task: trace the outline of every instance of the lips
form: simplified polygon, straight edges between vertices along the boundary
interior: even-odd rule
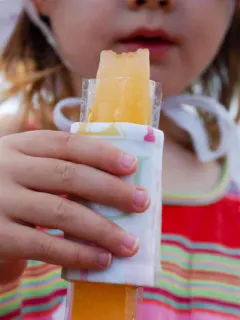
[[[168,34],[168,33],[161,29],[153,30],[143,28],[137,30],[129,35],[125,39],[120,40],[120,44],[124,47],[124,51],[135,51],[141,48],[144,49],[149,49],[151,58],[155,59],[162,59],[170,50],[170,49],[178,44],[178,39]]]
[[[122,40],[123,43],[132,42],[137,42],[156,43],[165,43],[171,45],[177,44],[177,38],[173,37],[163,30],[157,29],[159,30],[152,30],[143,28],[137,30],[126,37],[126,38]]]

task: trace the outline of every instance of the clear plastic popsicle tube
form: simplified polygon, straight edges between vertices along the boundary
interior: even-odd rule
[[[129,215],[108,207],[92,203],[85,203],[88,207],[110,219],[129,232],[136,234],[140,240],[140,251],[135,257],[126,259],[114,259],[112,266],[108,270],[101,272],[92,272],[81,270],[63,270],[63,277],[72,283],[69,294],[67,310],[67,320],[141,320],[141,315],[138,311],[138,306],[141,302],[142,296],[142,286],[155,286],[155,277],[160,268],[160,255],[159,251],[160,243],[161,215],[161,168],[163,137],[162,132],[154,128],[158,128],[161,103],[161,87],[159,83],[150,80],[150,108],[148,103],[143,104],[135,115],[130,108],[126,108],[126,103],[119,93],[119,99],[112,101],[98,101],[97,110],[95,105],[98,86],[97,80],[83,80],[81,115],[81,122],[73,124],[71,132],[85,134],[94,138],[106,140],[127,152],[135,153],[139,160],[139,168],[137,174],[124,180],[135,183],[147,188],[152,199],[151,206],[144,215]],[[121,78],[115,78],[110,80],[120,92],[125,91],[131,79]],[[101,114],[105,114],[106,122]],[[108,82],[102,86],[108,87]],[[100,108],[104,109],[102,113]]]

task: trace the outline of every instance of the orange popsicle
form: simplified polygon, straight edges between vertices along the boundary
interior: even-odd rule
[[[111,51],[105,51],[101,53],[100,63],[97,75],[97,84],[95,102],[89,114],[88,122],[126,122],[151,125],[152,105],[152,101],[150,95],[150,73],[149,52],[146,48],[138,51],[135,53],[124,53],[119,55]]]
[[[150,95],[150,74],[149,51],[145,50],[139,50],[135,53],[124,53],[120,55],[110,51],[106,51],[102,52],[97,77],[97,83],[96,94],[94,104],[88,115],[88,122],[126,122],[151,125],[152,101]],[[137,296],[137,288],[125,285],[103,284],[75,282],[74,287],[72,314],[72,320],[131,320],[135,319],[135,312]]]
[[[107,284],[91,283],[87,283],[75,282],[74,287],[73,299],[72,314],[72,320],[119,320],[134,320],[135,317],[137,294],[136,288],[128,286],[122,285]]]

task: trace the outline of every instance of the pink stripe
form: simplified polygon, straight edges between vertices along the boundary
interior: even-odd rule
[[[34,297],[30,299],[27,299],[23,301],[23,306],[24,308],[35,305],[42,305],[46,303],[46,304],[50,302],[54,299],[58,297],[65,297],[67,293],[67,289],[59,289],[57,290],[51,294],[47,295],[49,296],[38,297]]]
[[[176,311],[168,309],[163,306],[156,305],[148,303],[149,304],[143,304],[139,307],[137,320],[138,319],[145,320],[235,320],[238,318],[234,317],[225,315],[223,316],[212,313],[206,312],[192,311],[188,312],[178,313]]]
[[[189,304],[197,302],[197,303],[206,304],[210,304],[214,305],[223,306],[226,308],[233,308],[240,311],[240,305],[237,303],[233,303],[224,301],[217,299],[219,300],[209,298],[197,297],[183,297],[177,296],[173,294],[166,290],[164,290],[160,288],[148,288],[144,290],[146,291],[145,292],[151,293],[163,296],[168,298],[180,304]],[[147,298],[143,299],[146,300],[150,300]]]
[[[193,312],[195,313],[191,316],[191,320],[207,320],[205,319],[210,320],[235,320],[238,318],[234,317],[225,315],[224,316],[212,314],[201,312]]]
[[[53,320],[52,316],[37,316],[37,320]],[[36,317],[27,317],[27,320],[36,320]]]
[[[2,320],[17,319],[15,318],[19,319],[21,317],[21,313],[19,309],[16,310],[6,315],[4,315],[0,316],[0,319]]]
[[[88,271],[86,270],[81,270],[80,273],[80,280],[83,281],[87,282],[88,280]]]
[[[142,305],[139,309],[139,319],[144,320],[190,320],[191,318],[189,314],[177,314],[177,313],[162,306],[150,304],[142,304]],[[209,318],[205,318],[204,320],[210,320]]]

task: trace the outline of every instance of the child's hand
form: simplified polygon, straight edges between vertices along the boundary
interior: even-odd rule
[[[131,174],[136,171],[137,160],[123,153],[112,146],[94,139],[90,139],[77,134],[73,135],[60,132],[41,131],[16,134],[0,138],[0,259],[17,261],[24,259],[39,260],[49,263],[69,267],[74,267],[88,269],[103,269],[110,264],[112,255],[122,256],[132,256],[138,251],[138,242],[133,236],[127,234],[113,223],[81,205],[61,197],[62,194],[69,194],[89,200],[118,208],[127,212],[142,212],[146,210],[149,204],[147,193],[142,189],[124,182],[117,177]],[[68,234],[83,240],[95,243],[97,247],[73,243],[64,239],[56,238],[36,229],[36,226],[63,230]]]

